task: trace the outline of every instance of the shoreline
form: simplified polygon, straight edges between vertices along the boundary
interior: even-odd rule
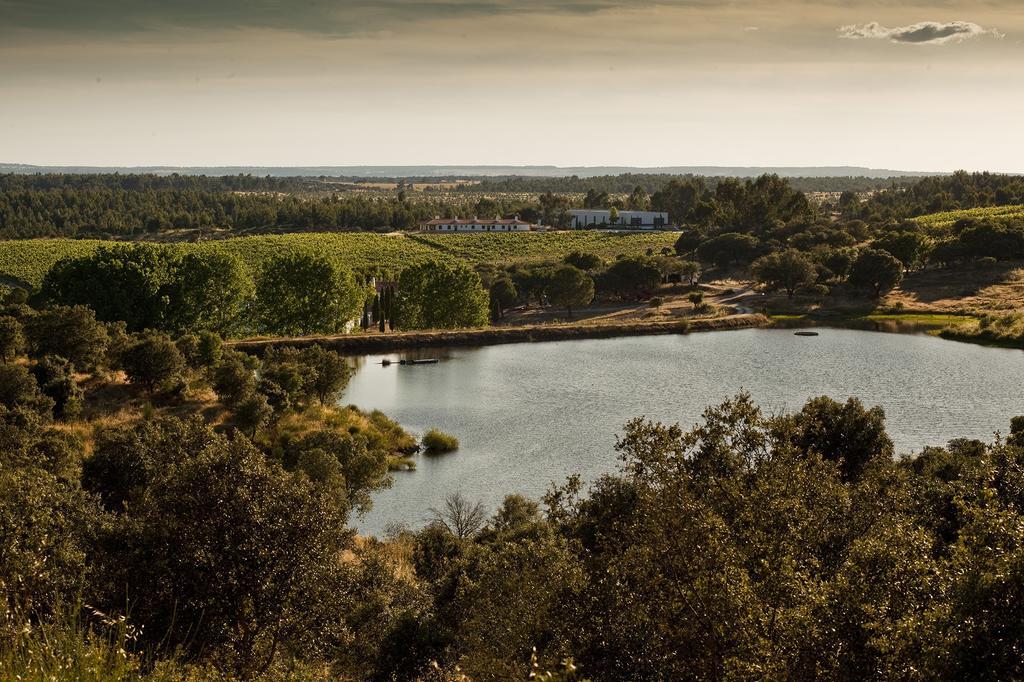
[[[247,339],[228,342],[230,348],[258,356],[268,347],[285,345],[296,347],[319,345],[343,354],[355,355],[381,352],[459,346],[479,346],[567,340],[609,338],[631,336],[662,335],[770,327],[773,322],[761,314],[737,314],[723,317],[625,323],[527,325],[514,327],[492,327],[471,329],[398,332],[387,334],[349,334],[345,335]]]

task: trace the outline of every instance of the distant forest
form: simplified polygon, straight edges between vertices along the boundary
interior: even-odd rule
[[[726,177],[710,176],[653,174],[628,174],[587,177],[574,176],[558,178],[516,176],[484,178],[477,184],[460,187],[459,191],[508,192],[540,192],[585,193],[591,190],[610,193],[629,193],[639,186],[649,193],[660,191],[673,181],[700,180],[712,189]],[[887,179],[864,177],[786,177],[786,181],[795,190],[803,192],[840,192],[847,191],[862,192],[908,186],[914,179],[904,177]]]
[[[838,204],[844,218],[878,222],[903,219],[938,211],[1024,203],[1024,177],[960,172],[951,176],[897,181],[882,189],[886,181],[867,178],[781,178],[772,174],[753,179],[631,174],[590,178],[488,178],[470,186],[412,191],[408,178],[395,190],[351,191],[359,179],[345,178],[107,174],[0,174],[0,238],[67,237],[131,237],[177,230],[225,230],[237,233],[262,230],[406,230],[429,218],[518,215],[527,220],[564,227],[567,210],[572,207],[668,210],[672,222],[706,229],[723,228],[745,230],[812,218],[819,211],[804,196],[809,190],[843,192]]]
[[[870,221],[911,218],[932,213],[971,208],[1024,204],[1024,176],[1020,176],[985,173],[970,173],[959,171],[951,176],[923,178],[906,186],[877,193],[864,202],[857,201],[855,195],[847,194],[840,199],[845,217]]]

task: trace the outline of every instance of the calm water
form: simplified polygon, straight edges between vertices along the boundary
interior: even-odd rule
[[[460,438],[461,450],[438,457],[417,456],[418,470],[396,473],[394,487],[376,495],[373,510],[356,524],[363,533],[382,534],[390,524],[422,525],[432,506],[439,506],[448,492],[457,490],[494,508],[507,493],[518,492],[534,497],[575,471],[588,480],[616,469],[615,437],[624,422],[635,415],[690,427],[705,408],[746,388],[767,413],[799,409],[807,398],[825,394],[840,400],[852,395],[886,410],[888,431],[902,454],[962,436],[989,440],[996,430],[1007,431],[1010,417],[1024,413],[1024,352],[957,343],[921,335],[902,335],[820,328],[820,337],[795,337],[792,330],[754,330],[513,345],[421,352],[420,357],[442,357],[438,365],[381,367],[381,358],[417,357],[411,354],[367,355],[342,399],[366,409],[379,408],[417,434],[433,426]]]

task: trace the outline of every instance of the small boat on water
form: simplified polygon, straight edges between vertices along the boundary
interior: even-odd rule
[[[399,365],[415,365],[436,364],[440,361],[436,358],[429,358],[427,359],[403,359],[399,361]]]
[[[819,336],[819,333],[814,331],[798,331],[793,334],[797,336],[810,337],[815,337]]]
[[[393,362],[389,359],[383,359],[380,364],[385,367],[390,366]]]

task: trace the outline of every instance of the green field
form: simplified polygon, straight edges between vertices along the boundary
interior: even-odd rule
[[[480,263],[520,263],[559,260],[574,250],[587,251],[611,260],[620,254],[636,255],[672,246],[677,236],[671,233],[643,234],[620,234],[593,232],[457,235],[388,235],[352,232],[278,235],[246,237],[195,243],[170,244],[163,247],[178,250],[214,250],[234,253],[255,271],[269,258],[277,254],[293,252],[315,253],[327,256],[357,272],[368,273],[396,273],[407,266],[431,259],[462,260],[474,265]],[[0,276],[38,286],[51,266],[61,258],[87,255],[99,247],[114,242],[94,240],[38,239],[0,242]]]
[[[649,249],[659,252],[663,247],[672,247],[679,236],[673,233],[633,233],[627,234],[590,231],[539,233],[415,235],[411,239],[449,255],[475,264],[485,262],[518,263],[560,258],[574,251],[588,252],[610,260],[621,254],[630,255],[644,254]]]
[[[957,221],[964,219],[987,219],[999,222],[1018,220],[1024,221],[1024,205],[1012,205],[1006,206],[988,207],[951,211],[926,215],[913,219],[929,233],[938,234],[947,233]]]

